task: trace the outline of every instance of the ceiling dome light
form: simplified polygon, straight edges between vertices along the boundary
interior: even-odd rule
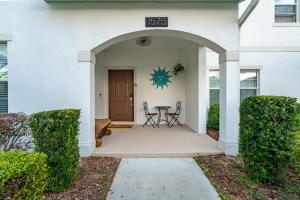
[[[142,47],[146,46],[150,46],[152,43],[152,42],[148,37],[140,37],[142,38],[138,38],[136,41],[136,44],[140,46],[144,46]]]

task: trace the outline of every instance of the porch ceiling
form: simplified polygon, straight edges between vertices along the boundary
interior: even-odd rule
[[[139,2],[181,2],[185,3],[190,2],[210,2],[208,3],[217,2],[224,3],[237,2],[241,2],[245,0],[44,0],[47,2],[106,2],[104,3],[113,2],[136,2],[134,3]]]

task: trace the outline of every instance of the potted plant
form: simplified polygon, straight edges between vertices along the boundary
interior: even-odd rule
[[[173,74],[177,76],[179,73],[184,71],[184,67],[181,63],[177,63],[174,67]]]

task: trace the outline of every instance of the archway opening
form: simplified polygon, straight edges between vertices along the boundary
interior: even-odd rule
[[[179,129],[182,127],[174,126],[177,129],[163,129],[162,125],[160,129],[155,130],[150,127],[142,129],[135,129],[139,132],[144,132],[146,138],[154,131],[161,132],[162,137],[157,140],[153,140],[152,147],[147,139],[143,138],[146,145],[150,144],[146,151],[162,155],[166,152],[172,151],[176,154],[187,153],[221,153],[216,142],[206,136],[206,129],[207,111],[209,106],[208,77],[208,70],[206,62],[206,58],[207,48],[220,54],[226,52],[223,48],[211,41],[202,37],[180,31],[164,30],[150,30],[131,33],[119,36],[103,43],[92,50],[96,57],[95,72],[95,118],[112,118],[118,123],[132,123],[138,126],[143,125],[147,118],[143,109],[143,102],[148,102],[150,113],[158,113],[157,106],[171,106],[170,112],[176,112],[175,105],[176,101],[182,101],[182,107],[178,121],[186,125],[185,129]],[[160,69],[167,71],[171,77],[167,85],[157,87],[151,80],[151,74]],[[128,137],[123,140],[128,141],[137,140],[129,146],[142,147],[129,151],[139,154],[143,153],[144,146],[141,144],[143,139],[138,137],[134,139],[130,138],[130,133],[132,137],[135,131],[126,129],[120,134],[125,135],[124,132],[128,132]],[[127,147],[122,145],[118,147],[112,144],[109,137],[103,139],[104,146],[109,147],[107,152],[113,152],[112,148],[116,148],[115,153],[125,155]],[[184,70],[176,75],[173,73],[174,67],[178,63],[184,66]],[[128,78],[132,80],[132,89],[127,79],[129,70],[133,75]],[[119,78],[112,80],[111,74],[116,73]],[[202,138],[191,137],[192,133],[196,136],[200,134]],[[178,137],[180,141],[175,136],[174,132],[178,132]],[[102,148],[99,152],[106,155]],[[169,145],[164,142],[158,141],[170,141]],[[119,132],[120,130],[113,129],[113,132]],[[145,40],[144,44],[140,44],[141,40]],[[166,132],[173,133],[166,136]],[[111,140],[116,140],[113,135]],[[158,121],[157,116],[153,120]],[[185,149],[181,147],[192,147]],[[195,140],[200,140],[196,144]],[[155,151],[160,148],[160,152]],[[171,149],[165,147],[172,147]]]
[[[209,39],[205,38],[201,36],[197,35],[187,32],[175,30],[167,29],[148,29],[150,30],[145,30],[133,32],[128,33],[116,36],[98,45],[91,50],[93,54],[96,54],[109,47],[120,42],[121,42],[132,39],[144,37],[150,37],[161,36],[172,37],[186,40],[192,42],[193,42],[201,46],[204,46],[218,53],[219,54],[223,54],[227,51],[222,47],[218,44]]]

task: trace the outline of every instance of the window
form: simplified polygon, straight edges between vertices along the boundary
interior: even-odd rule
[[[240,95],[241,101],[250,96],[255,96],[258,94],[259,90],[258,84],[259,72],[258,70],[241,70],[240,75]],[[209,86],[210,104],[219,104],[220,75],[219,70],[211,70],[209,73]]]
[[[256,96],[258,93],[258,71],[256,70],[241,70],[240,75],[240,91],[241,101],[250,96]]]
[[[297,4],[297,0],[275,0],[275,22],[278,23],[290,23],[297,22],[297,12],[298,8]]]
[[[8,112],[8,78],[7,59],[7,43],[0,42],[0,113],[7,112]]]
[[[219,71],[215,70],[209,72],[209,92],[210,100],[210,104],[219,104],[219,96],[220,80],[220,75]]]

